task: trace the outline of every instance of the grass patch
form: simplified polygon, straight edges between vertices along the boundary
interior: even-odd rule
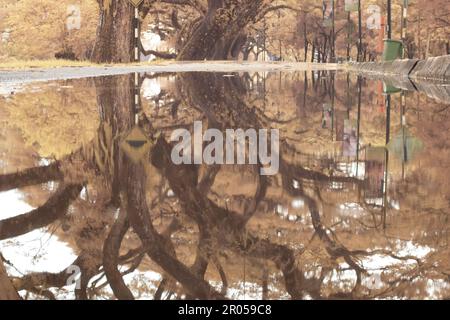
[[[87,61],[77,61],[57,59],[43,60],[17,60],[9,60],[0,62],[0,68],[5,69],[18,69],[41,68],[66,67],[70,67],[91,66],[95,65],[97,64]]]
[[[0,69],[21,69],[44,68],[74,67],[102,66],[118,66],[141,65],[158,64],[164,61],[159,59],[149,62],[132,63],[108,64],[97,64],[86,60],[84,61],[76,61],[59,59],[39,60],[17,60],[14,59],[0,62]]]

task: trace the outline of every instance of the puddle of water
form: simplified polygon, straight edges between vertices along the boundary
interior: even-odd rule
[[[449,141],[450,93],[447,86],[394,79],[384,81],[322,71],[293,73],[203,73],[129,75],[22,85],[13,95],[7,87],[0,98],[0,197],[4,206],[0,218],[0,249],[10,276],[21,278],[21,295],[34,299],[45,298],[36,288],[48,288],[56,298],[67,299],[75,298],[106,299],[123,296],[123,284],[135,298],[179,299],[189,297],[204,298],[209,285],[219,294],[236,299],[315,299],[322,298],[441,299],[450,297],[448,250],[450,190],[448,186],[450,146]],[[240,134],[249,136],[231,148],[226,139],[239,140]],[[261,167],[275,168],[273,174],[261,175]],[[89,284],[76,288],[80,277]]]

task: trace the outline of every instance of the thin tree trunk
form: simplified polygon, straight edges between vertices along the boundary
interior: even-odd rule
[[[431,33],[429,28],[427,28],[427,39],[426,48],[425,59],[429,59],[430,49]]]
[[[304,62],[308,62],[307,61],[308,45],[307,32],[306,13],[305,12],[305,14],[303,28],[304,44],[304,48],[305,52],[304,57]]]
[[[418,14],[418,18],[417,33],[418,52],[417,58],[420,59],[421,59],[421,50],[422,52],[421,43],[421,15],[419,10]]]

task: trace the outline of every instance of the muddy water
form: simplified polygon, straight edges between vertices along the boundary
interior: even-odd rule
[[[2,86],[0,100],[0,200],[0,248],[9,275],[15,278],[21,295],[30,299],[107,299],[112,298],[173,299],[226,297],[240,299],[318,299],[322,298],[367,299],[441,299],[450,297],[449,222],[450,207],[449,168],[450,90],[449,85],[357,78],[344,73],[303,72],[299,73],[222,73],[146,74],[131,75],[8,86]],[[227,132],[241,129],[251,136],[233,149],[226,149]],[[181,140],[171,141],[176,132],[192,137],[178,153]],[[271,166],[277,170],[271,174],[262,176],[261,169]],[[260,153],[266,146],[270,160],[265,162]],[[239,149],[248,153],[239,163]],[[269,134],[258,140],[265,129]]]

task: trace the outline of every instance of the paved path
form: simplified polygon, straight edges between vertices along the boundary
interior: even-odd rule
[[[70,79],[127,74],[136,72],[143,73],[158,73],[187,72],[234,72],[281,71],[285,72],[296,71],[323,70],[337,70],[342,67],[337,64],[302,63],[282,62],[257,62],[210,61],[206,62],[185,62],[165,63],[146,65],[132,65],[126,66],[122,65],[112,66],[67,67],[49,68],[11,69],[6,69],[0,70],[0,83],[24,83],[38,81],[44,81]]]

